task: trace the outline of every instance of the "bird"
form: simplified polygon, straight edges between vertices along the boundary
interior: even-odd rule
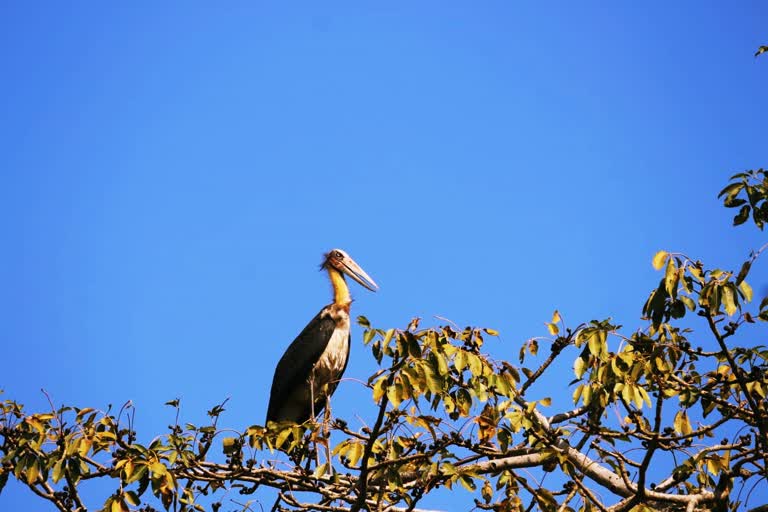
[[[323,307],[288,347],[278,363],[273,378],[265,424],[272,422],[291,422],[302,424],[311,418],[315,418],[326,406],[347,366],[350,350],[351,337],[350,330],[350,306],[352,301],[345,277],[349,277],[370,291],[376,291],[380,288],[367,273],[342,249],[332,249],[326,255],[320,269],[326,270],[333,288],[333,302]]]

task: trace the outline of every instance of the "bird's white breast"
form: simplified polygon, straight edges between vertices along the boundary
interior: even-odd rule
[[[334,330],[325,350],[316,364],[315,369],[317,372],[328,373],[331,379],[335,379],[337,374],[344,369],[349,349],[349,326],[337,325],[336,329]]]

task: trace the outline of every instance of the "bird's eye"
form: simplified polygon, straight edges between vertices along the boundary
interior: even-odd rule
[[[337,259],[341,259],[343,258],[342,254],[338,251],[334,251],[332,255],[333,258]]]

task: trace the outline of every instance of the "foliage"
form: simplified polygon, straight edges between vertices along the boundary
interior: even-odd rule
[[[273,510],[416,510],[423,497],[442,488],[463,488],[475,495],[476,509],[501,511],[554,510],[570,511],[733,510],[748,502],[749,491],[768,476],[768,347],[734,345],[735,335],[746,336],[768,319],[768,297],[756,300],[747,279],[762,249],[751,254],[738,271],[719,270],[679,253],[658,251],[651,264],[663,274],[642,308],[644,328],[629,332],[606,318],[569,326],[557,311],[546,325],[549,336],[526,341],[520,351],[518,364],[494,360],[482,350],[486,337],[498,336],[494,329],[446,325],[422,329],[415,319],[406,330],[373,328],[363,316],[364,340],[381,369],[367,380],[377,412],[368,425],[353,429],[340,418],[329,424],[251,426],[234,436],[217,425],[225,404],[210,409],[208,425],[178,424],[146,445],[138,443],[129,405],[116,412],[66,407],[30,413],[12,399],[0,402],[0,489],[13,477],[61,511],[86,510],[82,491],[93,479],[114,481],[115,492],[95,506],[107,512],[150,511],[156,506],[175,511],[218,510],[228,489],[248,497],[264,486],[278,491]],[[752,222],[761,230],[766,220],[766,174],[763,169],[737,174],[721,193],[726,207],[740,207],[734,224]],[[540,384],[542,376],[554,373],[564,358],[572,368],[572,404],[552,413],[553,401]],[[258,461],[269,449],[287,452],[291,462]],[[230,501],[246,511],[252,502]],[[179,411],[177,399],[167,404]]]
[[[757,170],[750,170],[736,174],[730,178],[732,182],[722,190],[718,197],[722,197],[726,208],[740,208],[733,221],[735,226],[745,223],[749,219],[751,211],[753,221],[758,228],[762,230],[768,218],[768,172],[761,168]]]

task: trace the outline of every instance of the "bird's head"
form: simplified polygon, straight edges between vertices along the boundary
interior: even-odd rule
[[[325,255],[325,260],[321,267],[325,269],[330,267],[338,271],[342,274],[350,277],[370,291],[377,291],[378,286],[368,274],[344,251],[340,249],[333,249]]]

